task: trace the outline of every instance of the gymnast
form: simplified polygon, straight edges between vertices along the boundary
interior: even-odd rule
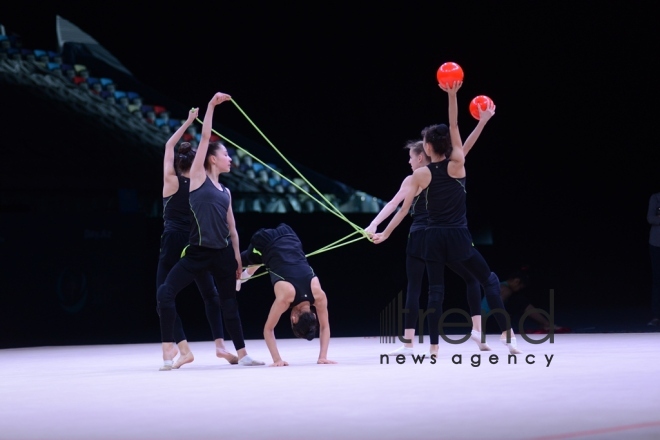
[[[309,265],[299,238],[289,225],[282,223],[275,228],[268,229],[264,228],[258,230],[251,238],[248,248],[240,254],[244,269],[240,281],[245,282],[262,266],[269,272],[275,295],[264,329],[264,338],[273,360],[272,366],[276,367],[289,365],[280,355],[277,347],[274,330],[282,314],[290,309],[290,320],[293,333],[296,337],[313,340],[318,329],[320,344],[320,349],[317,364],[336,364],[336,362],[328,359],[327,355],[330,337],[330,329],[326,294],[321,287],[319,279]]]

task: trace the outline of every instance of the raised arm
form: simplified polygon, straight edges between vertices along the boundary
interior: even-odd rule
[[[365,230],[369,235],[376,233],[378,227],[382,221],[388,218],[405,199],[405,190],[406,182],[410,180],[412,176],[407,176],[402,183],[400,188],[394,197],[385,205],[374,219],[370,224]]]
[[[204,118],[200,142],[197,149],[190,173],[191,177],[190,188],[190,192],[200,187],[206,178],[205,162],[212,130],[214,107],[232,98],[229,95],[218,92],[213,97],[208,104]]]
[[[175,193],[178,189],[178,180],[176,177],[176,171],[174,165],[174,148],[187,129],[196,120],[198,113],[198,108],[192,108],[189,112],[187,120],[175,132],[166,143],[164,155],[164,174],[163,197],[169,196]]]
[[[478,107],[480,118],[477,125],[471,133],[466,140],[463,145],[463,152],[466,157],[467,155],[476,142],[482,131],[488,121],[495,113],[496,106],[491,100],[484,111],[480,106]]]
[[[462,139],[461,139],[457,121],[458,115],[457,92],[462,85],[462,81],[454,81],[451,85],[447,86],[439,85],[441,89],[448,93],[449,103],[448,113],[449,119],[449,129],[453,148],[462,148]]]
[[[650,197],[648,210],[647,217],[649,224],[654,225],[660,225],[660,193],[654,194]]]
[[[464,165],[465,161],[465,154],[464,152],[457,121],[457,92],[463,82],[457,81],[445,88],[441,87],[448,93],[449,109],[449,130],[452,147],[452,152],[449,158],[450,162],[448,165],[448,173],[451,177],[458,178],[465,177],[465,169]]]
[[[401,208],[390,221],[383,232],[374,234],[372,238],[375,245],[385,241],[408,213],[414,199],[419,189],[424,188],[423,181],[430,179],[430,171],[425,167],[417,169],[410,177],[412,178],[404,180],[402,189],[404,196],[403,204]]]

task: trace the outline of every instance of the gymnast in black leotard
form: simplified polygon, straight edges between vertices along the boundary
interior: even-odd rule
[[[330,337],[330,330],[326,294],[322,289],[318,278],[308,263],[299,238],[290,226],[283,223],[274,228],[262,228],[251,237],[249,248],[241,253],[243,267],[246,267],[242,278],[250,278],[262,265],[268,272],[276,295],[264,328],[264,338],[273,359],[273,366],[285,366],[289,364],[282,359],[278,351],[274,334],[274,330],[281,316],[286,310],[290,310],[291,327],[295,336],[311,341],[319,330],[320,350],[317,364],[333,364],[337,362],[326,359]]]

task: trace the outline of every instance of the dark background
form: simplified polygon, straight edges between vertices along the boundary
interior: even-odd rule
[[[447,95],[438,88],[434,73],[443,62],[454,61],[464,67],[465,79],[459,94],[459,122],[464,139],[477,123],[468,113],[468,102],[481,93],[494,99],[498,109],[467,160],[470,225],[491,230],[493,243],[479,248],[501,278],[521,265],[530,265],[534,279],[527,293],[539,307],[547,307],[549,289],[554,289],[557,320],[579,329],[631,331],[650,319],[650,275],[646,213],[649,196],[659,190],[657,144],[651,134],[657,125],[657,28],[653,6],[643,2],[600,3],[466,2],[362,6],[346,3],[266,6],[241,2],[122,5],[85,2],[24,2],[0,6],[0,24],[23,37],[24,47],[56,50],[55,15],[60,15],[94,37],[145,84],[187,107],[204,106],[216,91],[229,93],[259,128],[288,159],[387,201],[410,171],[403,144],[418,137],[422,127],[447,120]],[[81,343],[159,341],[154,280],[162,220],[114,209],[74,209],[66,203],[70,194],[95,196],[135,188],[160,196],[162,162],[137,163],[118,146],[109,144],[93,125],[60,112],[55,105],[3,86],[0,124],[4,198],[10,193],[39,198],[42,209],[22,209],[13,202],[2,204],[0,320],[2,346]],[[334,336],[378,335],[379,312],[405,287],[404,251],[407,221],[379,248],[364,241],[309,258],[329,297]],[[332,215],[244,215],[236,216],[243,244],[257,228],[285,221],[295,227],[310,252],[349,234],[353,230]],[[265,277],[246,284],[240,294],[246,336],[258,338],[273,295]],[[210,338],[198,295],[192,290],[178,298],[190,340]],[[267,147],[260,135],[234,106],[224,104],[216,114],[216,121]],[[448,305],[464,306],[462,284],[448,274]],[[87,292],[86,303],[77,310],[66,299],[75,292]],[[351,220],[365,227],[374,215],[349,215]],[[606,312],[606,323],[594,321],[596,314]]]

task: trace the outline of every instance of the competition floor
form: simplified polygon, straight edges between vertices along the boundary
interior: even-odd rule
[[[402,365],[391,358],[388,366],[379,356],[399,346],[381,343],[379,338],[332,338],[329,358],[340,362],[336,365],[317,365],[318,340],[279,339],[280,351],[291,366],[282,368],[232,366],[214,356],[213,342],[191,342],[196,361],[177,370],[159,372],[161,361],[160,344],[106,345],[0,349],[0,439],[387,439],[660,439],[660,333],[628,333],[624,334],[556,334],[554,343],[530,344],[520,339],[518,344],[525,354],[517,356],[517,364],[508,363],[508,352],[495,335],[487,335],[492,352],[478,352],[471,341],[458,345],[441,342],[441,353],[435,364],[415,364],[409,356]],[[247,341],[247,348],[253,359],[270,360],[264,341]],[[416,352],[423,353],[428,347],[428,337],[423,344],[417,344]],[[471,355],[481,354],[480,366],[473,366]],[[497,354],[498,362],[491,365],[487,356]],[[459,359],[453,355],[462,354],[462,364],[453,363]]]

